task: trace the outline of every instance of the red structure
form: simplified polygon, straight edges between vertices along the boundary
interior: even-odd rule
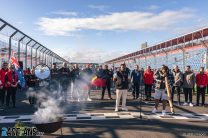
[[[186,44],[184,48],[190,48],[195,46],[197,44],[193,42],[196,40],[199,40],[200,38],[201,43],[207,43],[206,39],[204,38],[208,36],[208,28],[203,28],[203,29],[181,36],[178,37],[158,44],[147,48],[142,50],[131,53],[130,54],[119,57],[105,62],[105,63],[110,64],[114,64],[118,62],[119,61],[124,61],[130,58],[131,60],[137,58],[139,58],[145,54],[151,54],[151,53],[160,51],[160,52],[164,53],[163,49],[169,48],[173,48],[174,46],[178,46],[182,44]]]

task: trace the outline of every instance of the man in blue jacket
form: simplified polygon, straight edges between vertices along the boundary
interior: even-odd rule
[[[139,69],[139,67],[140,66],[136,65],[134,70],[132,71],[131,76],[131,81],[133,84],[132,88],[133,86],[133,94],[132,92],[133,96],[133,99],[138,99],[139,95],[140,83],[142,74],[141,73]]]

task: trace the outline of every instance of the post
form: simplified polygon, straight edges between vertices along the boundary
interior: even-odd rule
[[[33,57],[33,48],[37,43],[36,41],[33,46],[31,48],[31,69],[32,67],[32,63],[33,59],[32,61]]]
[[[28,44],[33,40],[31,38],[30,41],[26,43],[25,56],[25,68],[27,68],[27,48]]]
[[[11,41],[12,37],[18,32],[17,29],[14,33],[13,32],[9,38],[9,44],[8,57],[8,62],[10,60],[11,56],[11,48],[12,46]]]
[[[24,35],[18,42],[18,61],[20,61],[20,44],[22,40],[23,42],[23,39],[27,36]]]

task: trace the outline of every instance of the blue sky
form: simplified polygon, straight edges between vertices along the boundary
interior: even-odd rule
[[[150,46],[152,45],[191,31],[204,27],[208,25],[208,1],[204,0],[198,2],[194,0],[137,0],[61,0],[0,0],[0,17],[6,20],[46,46],[62,56],[72,61],[91,62],[102,62],[122,55],[128,53],[136,51],[140,49],[140,44],[147,41]]]

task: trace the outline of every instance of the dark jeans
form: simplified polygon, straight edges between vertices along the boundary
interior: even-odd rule
[[[153,85],[145,84],[145,94],[147,99],[150,99],[151,98],[152,86]]]
[[[4,105],[5,99],[5,97],[6,89],[4,88],[0,90],[0,96],[1,104]]]
[[[16,99],[16,92],[17,88],[15,87],[10,87],[10,89],[9,87],[7,91],[6,102],[6,106],[9,106],[10,100],[11,97],[12,99],[13,106],[14,108],[16,101],[15,103]]]
[[[31,104],[35,104],[36,100],[36,96],[32,95],[29,95],[29,103]],[[37,91],[37,87],[35,86],[30,87],[28,87],[34,89],[32,90],[36,92]]]
[[[133,94],[132,92],[133,96],[134,97],[138,98],[139,97],[140,85],[139,83],[133,83],[133,87],[132,85],[133,89]]]
[[[206,87],[200,88],[201,87],[197,87],[197,105],[199,105],[200,96],[202,96],[202,105],[206,104],[205,103],[205,93]]]
[[[108,81],[107,79],[106,84],[106,86],[104,87],[102,87],[102,95],[101,99],[105,98],[104,97],[105,91],[107,87],[108,93],[109,98],[111,98],[111,94],[110,90],[111,86],[111,81],[110,80]]]
[[[177,98],[179,105],[180,103],[180,86],[173,86],[172,89],[171,96],[172,102],[174,102],[173,98],[174,100],[174,95],[175,91],[177,94]]]
[[[183,88],[183,90],[185,97],[185,102],[188,103],[188,99],[189,99],[189,103],[192,103],[192,90],[194,89],[190,88]]]
[[[208,95],[208,84],[207,86],[207,91],[206,91]]]

